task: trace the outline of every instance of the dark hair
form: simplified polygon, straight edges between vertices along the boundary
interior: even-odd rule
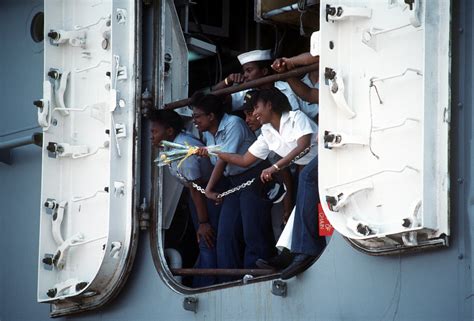
[[[277,113],[281,115],[282,113],[287,112],[292,110],[292,108],[287,97],[278,89],[274,87],[271,88],[258,90],[252,99],[252,102],[254,106],[260,101],[264,103],[270,102],[272,105],[272,110]]]
[[[258,94],[259,90],[250,90],[245,93],[244,98],[243,111],[253,111],[254,107],[255,106],[257,102]]]
[[[159,109],[161,110],[152,110],[149,114],[149,121],[156,122],[168,128],[169,127],[173,128],[177,134],[184,129],[184,121],[178,113],[173,110]]]
[[[204,94],[201,92],[196,92],[191,98],[191,106],[203,110],[207,114],[213,113],[219,121],[222,118],[225,112],[224,104],[222,98],[218,96],[210,94]]]

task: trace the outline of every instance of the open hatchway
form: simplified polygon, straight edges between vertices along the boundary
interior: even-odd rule
[[[38,121],[43,131],[41,207],[37,301],[52,304],[52,317],[91,309],[105,304],[117,293],[126,280],[134,258],[137,240],[137,221],[133,210],[138,191],[136,135],[139,120],[136,116],[136,92],[140,92],[137,35],[137,7],[135,1],[71,1],[53,0],[44,2],[44,69],[43,98],[34,102],[38,109]]]
[[[347,238],[354,247],[368,254],[390,254],[447,246],[449,233],[449,175],[448,171],[449,95],[449,27],[450,7],[448,3],[392,0],[381,2],[324,1],[308,4],[307,10],[299,10],[298,3],[254,1],[244,14],[236,14],[248,4],[236,8],[224,1],[221,7],[213,7],[204,1],[193,6],[186,2],[166,2],[167,10],[159,26],[165,30],[173,30],[174,41],[167,38],[160,43],[160,60],[158,76],[159,99],[157,107],[186,97],[195,91],[210,87],[230,73],[240,71],[235,55],[256,48],[272,48],[276,56],[292,56],[305,51],[320,52],[320,73],[319,181],[320,197],[324,211],[336,230]],[[172,245],[173,234],[185,235],[186,231],[173,229],[172,220],[180,195],[167,187],[180,185],[164,169],[157,169],[156,209],[155,262],[161,273],[173,288],[185,292],[193,292],[173,281],[173,275],[195,275],[197,270],[176,268],[166,263],[165,248]],[[207,10],[223,11],[222,20],[203,22],[197,11],[207,5]],[[178,43],[188,57],[189,74],[185,75],[183,60],[176,61],[176,52],[170,49]],[[185,267],[191,268],[198,250],[189,251],[189,245],[182,243]],[[175,78],[180,72],[189,82],[179,83],[181,92],[177,95],[166,89],[176,85]],[[226,15],[224,10],[231,10],[240,24],[234,31],[232,15]],[[215,273],[234,273],[241,277],[254,271],[221,271]],[[250,282],[278,277],[277,273],[250,279]],[[308,36],[320,28],[320,36],[314,36],[309,47]],[[179,111],[184,116],[189,116],[191,111],[185,108]],[[182,284],[189,286],[185,279],[178,279]],[[181,26],[174,24],[181,17]],[[239,282],[249,282],[248,277]],[[207,28],[213,23],[215,28]]]
[[[231,73],[241,73],[241,67],[236,56],[247,51],[258,49],[272,49],[276,57],[285,56],[290,57],[309,50],[311,33],[318,29],[319,19],[319,6],[317,1],[305,1],[300,8],[293,6],[293,1],[244,1],[240,2],[222,1],[218,3],[210,1],[163,1],[155,17],[159,27],[155,49],[157,62],[154,93],[155,107],[159,109],[173,106],[187,121],[189,131],[194,131],[194,135],[199,137],[190,117],[193,112],[188,107],[189,101],[176,104],[171,103],[182,100],[199,90],[210,91],[212,87]],[[170,175],[168,168],[153,166],[154,173],[152,182],[154,201],[152,241],[155,263],[161,275],[170,286],[181,292],[193,292],[190,277],[198,275],[229,276],[239,281],[230,283],[215,285],[207,289],[279,277],[275,270],[240,269],[193,269],[198,252],[194,227],[189,212],[186,193],[178,179]],[[281,232],[281,209],[280,222],[275,224],[276,236]],[[154,151],[152,161],[158,157],[158,151]]]

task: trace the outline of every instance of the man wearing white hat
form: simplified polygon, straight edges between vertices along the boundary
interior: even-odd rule
[[[272,60],[271,50],[254,50],[241,54],[237,57],[241,65],[242,65],[243,73],[232,73],[214,87],[215,90],[231,86],[239,83],[246,82],[264,77],[270,75],[272,72],[271,64]],[[300,110],[300,100],[287,83],[282,81],[277,81],[272,84],[272,83],[261,86],[261,88],[269,88],[273,86],[280,90],[284,94],[286,95],[293,110]],[[245,93],[249,90],[245,90],[231,95],[232,99],[232,110],[234,111],[243,109]]]

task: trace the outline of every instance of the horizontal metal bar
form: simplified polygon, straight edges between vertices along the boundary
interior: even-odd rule
[[[34,126],[32,126],[24,128],[19,129],[12,131],[0,133],[0,138],[2,138],[8,136],[9,136],[23,132],[32,130],[41,128],[37,125]]]
[[[242,276],[246,275],[259,276],[263,276],[278,273],[274,270],[266,269],[203,269],[181,268],[177,268],[175,269],[171,269],[172,274],[176,276]]]
[[[262,13],[262,18],[267,19],[271,17],[285,13],[294,11],[298,9],[298,3],[297,3],[283,7],[271,10],[263,14]]]
[[[297,77],[306,74],[319,68],[319,63],[314,64],[302,67],[296,68],[290,71],[283,73],[276,74],[264,77],[237,85],[213,91],[211,94],[219,96],[226,95],[242,91],[248,89],[257,88],[264,85],[289,78]],[[184,99],[169,103],[164,105],[163,109],[174,109],[182,107],[187,106],[191,103],[191,98]]]
[[[42,133],[37,132],[31,135],[23,137],[12,139],[4,142],[0,142],[0,150],[9,150],[14,148],[23,146],[25,145],[34,144],[38,146],[42,146],[42,137],[43,137]]]

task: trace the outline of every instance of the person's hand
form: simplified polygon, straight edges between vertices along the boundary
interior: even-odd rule
[[[203,157],[209,157],[208,151],[206,147],[198,147],[198,148],[195,154],[196,155]]]
[[[285,211],[283,213],[283,224],[285,224],[286,225],[291,214],[291,212]]]
[[[231,74],[224,79],[226,86],[230,86],[234,84],[239,84],[244,82],[244,75],[239,73],[235,73]]]
[[[295,68],[295,66],[293,62],[292,62],[290,58],[282,57],[283,58],[279,58],[275,59],[275,60],[271,66],[275,71],[279,73],[286,72]]]
[[[203,242],[204,241],[208,248],[212,248],[214,247],[215,233],[209,222],[205,223],[199,223],[199,225],[198,229],[196,233],[197,239],[198,244],[202,238]]]
[[[275,167],[271,166],[262,171],[260,178],[263,183],[268,182],[272,180],[272,174],[276,172],[276,171]]]
[[[223,202],[221,201],[223,200],[222,198],[218,198],[218,193],[214,192],[210,190],[206,189],[205,192],[205,196],[209,199],[215,202],[216,205],[218,205]]]
[[[286,64],[285,59],[287,58],[277,58],[272,64],[271,66],[276,72],[280,73],[284,72],[288,70]]]

